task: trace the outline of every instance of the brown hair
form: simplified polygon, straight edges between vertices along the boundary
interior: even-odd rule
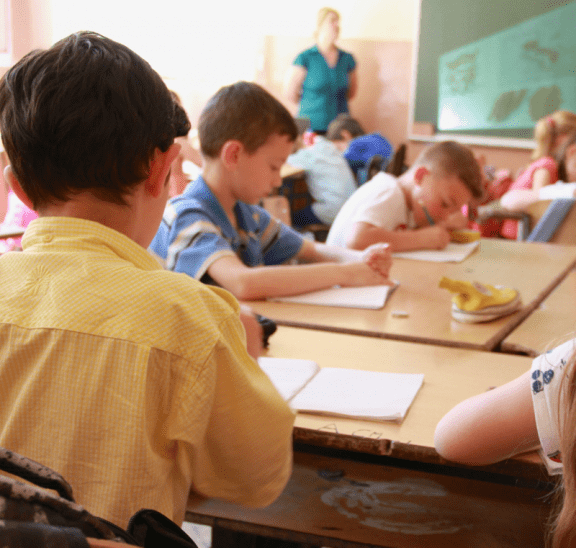
[[[431,172],[435,172],[447,175],[455,175],[461,180],[471,193],[474,198],[481,198],[483,195],[482,179],[480,167],[472,152],[469,148],[454,141],[443,141],[429,146],[421,153],[414,163],[414,167],[423,166],[427,167]]]
[[[253,153],[266,142],[271,135],[275,134],[288,136],[291,141],[295,141],[298,135],[298,129],[291,114],[281,103],[259,85],[242,81],[222,88],[210,99],[200,115],[198,130],[202,154],[207,157],[214,158],[218,157],[224,144],[230,140],[240,141],[249,154]]]
[[[549,115],[539,119],[535,126],[534,133],[534,138],[536,145],[532,155],[532,159],[536,160],[545,156],[553,156],[555,152],[555,146],[556,138],[569,133],[576,132],[576,114],[570,111],[562,110],[558,110]]]
[[[74,193],[89,190],[101,199],[125,205],[124,198],[135,185],[147,177],[151,159],[156,147],[165,153],[178,135],[185,135],[191,127],[185,112],[174,101],[162,80],[149,64],[125,46],[95,33],[80,32],[63,39],[49,49],[32,51],[12,67],[0,81],[0,132],[15,176],[36,209],[50,202],[67,200]]]
[[[359,122],[347,113],[340,113],[328,126],[326,134],[326,138],[333,141],[342,139],[342,131],[345,130],[349,132],[353,138],[365,135],[365,132]]]

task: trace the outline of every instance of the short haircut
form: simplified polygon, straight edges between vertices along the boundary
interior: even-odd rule
[[[274,97],[260,86],[254,83],[242,81],[222,88],[210,99],[200,115],[198,127],[198,132],[202,154],[210,159],[218,157],[225,143],[230,140],[236,140],[240,142],[248,153],[252,154],[265,143],[271,135],[287,135],[290,141],[295,141],[298,135],[298,129],[292,116],[286,108]]]
[[[89,191],[102,200],[124,205],[126,197],[135,185],[147,177],[155,149],[167,151],[177,136],[186,135],[191,126],[184,110],[175,102],[163,81],[147,62],[125,46],[92,32],[79,32],[64,38],[49,49],[32,51],[12,67],[0,81],[0,129],[3,143],[16,178],[36,209],[55,201],[65,201],[78,192]]]
[[[481,198],[483,195],[482,179],[480,167],[472,152],[469,148],[454,141],[445,141],[430,145],[419,155],[415,162],[413,167],[417,167],[422,166],[426,167],[433,173],[446,176],[455,175],[461,180],[471,193],[474,198]]]
[[[365,131],[359,122],[349,114],[343,113],[337,116],[328,126],[326,134],[326,138],[333,141],[342,139],[342,131],[345,130],[349,132],[353,138],[365,135]]]

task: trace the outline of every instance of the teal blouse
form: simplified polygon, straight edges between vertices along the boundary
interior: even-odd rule
[[[338,60],[334,67],[329,66],[316,45],[298,54],[293,64],[304,67],[308,72],[303,83],[299,112],[298,117],[310,118],[312,131],[326,131],[329,124],[338,114],[348,112],[347,94],[349,82],[348,75],[356,66],[355,58],[350,53],[340,50]]]

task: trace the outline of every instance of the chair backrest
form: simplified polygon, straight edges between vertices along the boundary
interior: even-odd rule
[[[576,245],[576,200],[572,199],[559,199],[555,200],[542,200],[530,205],[526,210],[531,219],[531,231],[526,241],[546,241],[552,243],[567,245]]]

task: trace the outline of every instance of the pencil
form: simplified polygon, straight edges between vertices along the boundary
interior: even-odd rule
[[[435,221],[434,220],[431,216],[426,207],[422,204],[420,204],[428,222],[431,226],[435,225]]]

